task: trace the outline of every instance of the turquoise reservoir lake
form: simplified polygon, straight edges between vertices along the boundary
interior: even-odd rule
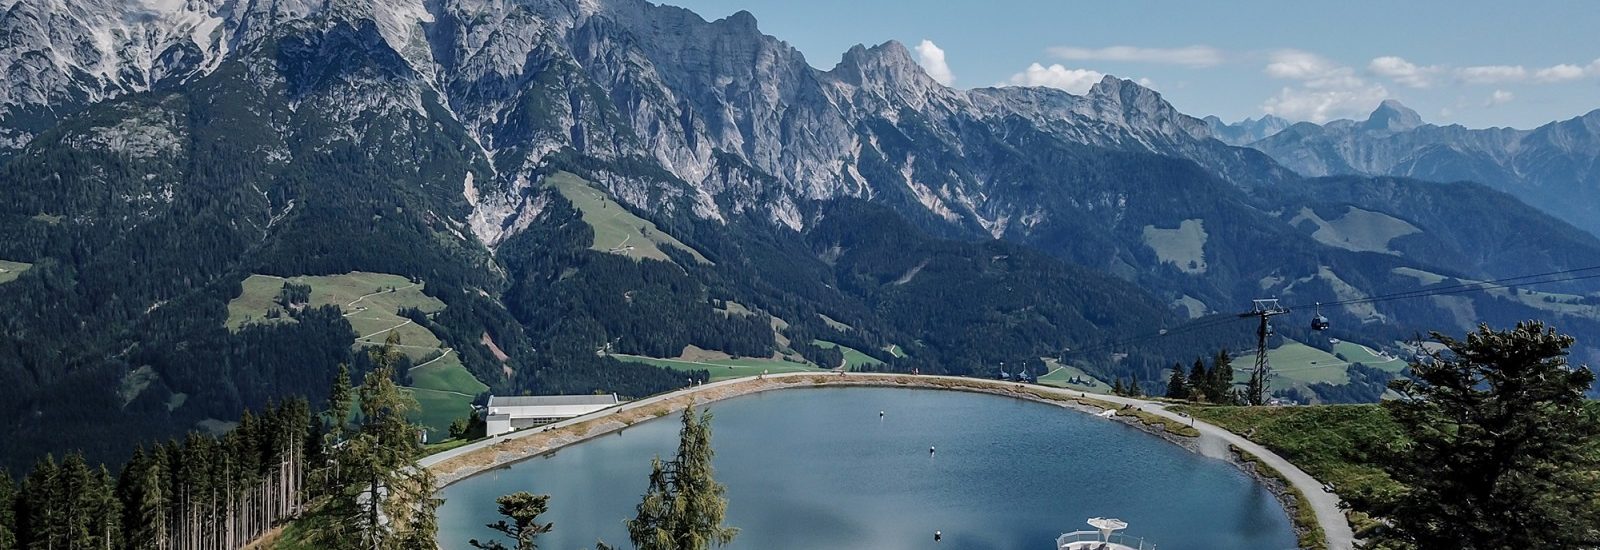
[[[1127,426],[1047,404],[966,392],[884,388],[808,388],[768,392],[712,403],[716,476],[727,486],[728,524],[742,529],[730,549],[1050,549],[1059,533],[1089,529],[1083,521],[1092,516],[1117,517],[1131,524],[1126,533],[1171,550],[1272,550],[1296,547],[1289,517],[1270,492],[1230,464],[1198,455]],[[625,526],[646,486],[651,456],[669,457],[675,450],[679,416],[672,415],[458,482],[440,493],[446,502],[439,512],[441,546],[451,550],[468,548],[468,538],[493,538],[484,524],[497,520],[495,497],[517,491],[551,494],[551,511],[540,519],[554,523],[554,531],[539,538],[539,548],[557,550],[592,548],[597,539],[629,548]],[[933,531],[942,530],[944,541],[934,546]]]

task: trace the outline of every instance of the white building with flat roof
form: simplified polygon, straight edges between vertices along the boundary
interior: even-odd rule
[[[486,436],[493,436],[523,428],[556,422],[595,412],[622,403],[616,394],[603,395],[514,396],[504,397],[491,395],[486,410]]]

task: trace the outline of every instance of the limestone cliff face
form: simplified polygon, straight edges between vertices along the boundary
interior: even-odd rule
[[[0,47],[0,60],[15,84],[0,93],[0,154],[16,150],[67,113],[109,98],[201,77],[226,62],[287,41],[327,47],[329,33],[365,37],[336,43],[342,51],[296,49],[276,71],[359,55],[396,65],[343,78],[340,88],[357,94],[325,108],[334,123],[360,125],[365,111],[425,110],[435,100],[476,142],[473,153],[492,164],[492,174],[473,182],[473,227],[483,241],[499,241],[513,226],[538,169],[562,154],[652,166],[669,178],[602,170],[595,176],[621,199],[644,209],[690,207],[697,217],[716,219],[753,212],[792,229],[805,226],[794,205],[837,196],[898,197],[942,219],[1003,234],[1006,220],[1027,216],[1029,198],[994,193],[997,167],[985,165],[976,151],[1006,146],[1021,126],[1074,143],[1157,152],[1196,159],[1245,187],[1272,181],[1274,168],[1211,140],[1205,123],[1177,112],[1154,91],[1110,77],[1082,97],[1044,88],[953,90],[930,79],[899,42],[850,49],[829,71],[816,69],[790,45],[761,33],[748,11],[710,22],[687,10],[635,0],[337,0],[325,2],[294,0],[65,3],[60,0],[18,0],[0,15],[0,29],[11,39]],[[283,74],[286,81],[315,81],[316,74]]]

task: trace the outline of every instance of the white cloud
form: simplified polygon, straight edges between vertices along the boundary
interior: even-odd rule
[[[1276,78],[1300,80],[1310,80],[1324,77],[1339,71],[1342,67],[1331,61],[1316,54],[1299,50],[1287,49],[1271,53],[1265,71],[1270,76]]]
[[[1392,79],[1402,85],[1413,88],[1426,88],[1432,85],[1432,75],[1443,69],[1439,66],[1420,66],[1397,56],[1385,56],[1372,59],[1368,66],[1368,70],[1372,73]]]
[[[1539,70],[1534,73],[1535,80],[1542,82],[1562,82],[1580,79],[1584,77],[1587,71],[1582,67],[1570,64],[1560,64]],[[1600,66],[1600,61],[1597,61],[1597,66]]]
[[[1485,108],[1494,107],[1514,100],[1514,94],[1508,91],[1496,89],[1484,103]]]
[[[1022,72],[1016,73],[1009,78],[1006,84],[1021,86],[1045,86],[1064,90],[1076,94],[1084,94],[1096,83],[1105,77],[1104,73],[1088,69],[1070,69],[1060,64],[1053,64],[1047,67],[1034,62]]]
[[[1261,109],[1266,113],[1295,120],[1308,120],[1320,123],[1338,117],[1358,115],[1370,110],[1389,95],[1384,86],[1367,82],[1356,74],[1354,69],[1336,63],[1314,53],[1289,49],[1270,53],[1264,72],[1274,78],[1298,81],[1295,85],[1287,86],[1263,102]]]
[[[1266,100],[1261,106],[1262,112],[1293,120],[1307,120],[1320,123],[1336,118],[1357,116],[1370,111],[1375,105],[1388,97],[1388,92],[1381,84],[1361,87],[1333,89],[1313,89],[1294,87],[1283,87],[1277,95]]]
[[[1473,66],[1463,67],[1456,70],[1456,77],[1464,82],[1476,84],[1488,84],[1523,81],[1527,76],[1527,70],[1521,65],[1492,65],[1488,66]]]
[[[1157,86],[1155,82],[1151,79],[1147,77],[1141,77],[1136,80],[1136,83],[1143,87],[1154,90],[1156,90]]]
[[[919,63],[928,75],[941,84],[948,86],[954,83],[955,77],[947,63],[944,50],[930,40],[924,39],[915,48],[919,58]]]
[[[1101,48],[1061,47],[1053,47],[1048,50],[1051,55],[1063,59],[1079,61],[1113,61],[1170,64],[1192,67],[1210,67],[1222,63],[1224,56],[1220,50],[1204,45],[1193,45],[1176,48],[1151,48],[1128,46],[1113,46]]]

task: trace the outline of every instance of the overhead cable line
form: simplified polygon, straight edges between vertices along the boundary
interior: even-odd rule
[[[1600,272],[1568,277],[1560,277],[1587,272],[1600,271],[1600,266],[1586,267],[1451,285],[1442,287],[1422,288],[1382,295],[1313,304],[1319,306],[1335,307],[1349,305],[1365,304],[1508,288],[1568,282],[1600,278]],[[1125,347],[1133,344],[1225,325],[1241,321],[1240,315],[1219,315],[1211,319],[1183,325],[1172,329],[1165,329],[1120,340],[1102,343],[1083,348],[1065,350],[1061,355],[1076,355]],[[1292,309],[1309,306],[1303,303],[1282,308],[1286,312]]]

